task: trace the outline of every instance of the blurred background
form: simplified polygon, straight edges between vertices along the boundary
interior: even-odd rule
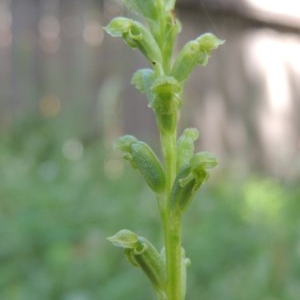
[[[112,150],[112,142],[119,136],[126,133],[133,134],[158,148],[158,140],[152,113],[145,100],[130,84],[130,77],[137,68],[147,67],[147,63],[139,53],[129,49],[122,41],[105,35],[102,28],[113,16],[128,15],[118,0],[0,0],[0,300],[35,300],[154,299],[151,289],[139,270],[131,268],[119,249],[114,248],[104,239],[122,228],[128,228],[150,239],[160,248],[162,241],[155,200],[137,172],[132,171]],[[220,166],[197,196],[183,223],[184,245],[192,264],[188,271],[188,299],[218,300],[297,300],[300,294],[300,84],[300,4],[292,0],[179,0],[176,13],[184,25],[175,51],[188,41],[209,30],[227,42],[213,54],[206,68],[198,67],[187,84],[180,122],[180,131],[187,126],[197,127],[201,132],[196,149],[210,151],[219,156]]]

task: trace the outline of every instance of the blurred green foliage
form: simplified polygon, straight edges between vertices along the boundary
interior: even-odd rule
[[[81,137],[69,139],[57,133],[57,128],[40,119],[22,124],[8,136],[1,135],[0,144],[0,299],[9,300],[88,300],[101,299],[114,300],[136,299],[151,300],[154,296],[144,276],[138,276],[140,270],[133,269],[124,258],[120,250],[113,248],[105,239],[123,226],[151,239],[159,246],[161,242],[155,199],[136,173],[111,154],[105,153],[103,141],[88,141]],[[274,179],[251,176],[247,179],[231,180],[229,175],[218,172],[211,177],[215,179],[199,193],[184,219],[184,245],[193,265],[188,269],[189,285],[187,299],[216,300],[251,300],[255,299],[298,300],[300,292],[300,187],[280,183]]]

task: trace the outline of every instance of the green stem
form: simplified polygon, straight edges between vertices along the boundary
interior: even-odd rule
[[[168,296],[168,300],[183,300],[182,292],[183,286],[182,288],[181,267],[181,223],[180,216],[171,214],[170,213],[166,230],[166,239],[165,239],[167,270],[168,278],[167,292]]]
[[[167,273],[168,276],[167,289],[168,300],[183,300],[181,269],[181,219],[179,214],[175,213],[170,210],[170,198],[172,186],[176,175],[176,158],[177,154],[176,145],[176,129],[175,132],[170,134],[161,133],[161,141],[165,164],[166,180],[167,180],[165,196],[162,200],[164,201],[161,206],[162,212],[161,210],[164,232],[166,257]]]
[[[173,133],[166,133],[162,132],[161,135],[161,142],[164,159],[165,163],[166,183],[166,194],[168,195],[170,194],[173,183],[176,176],[176,159],[177,154],[176,147],[176,131],[175,129]]]

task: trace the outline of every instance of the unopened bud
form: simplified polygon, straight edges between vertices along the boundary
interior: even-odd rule
[[[159,159],[149,145],[141,141],[138,141],[134,136],[127,135],[120,137],[116,142],[114,146],[124,152],[123,158],[129,161],[133,167],[139,170],[143,176],[145,180],[149,186],[154,192],[159,193],[163,192],[166,184],[165,179],[165,174],[161,163]]]

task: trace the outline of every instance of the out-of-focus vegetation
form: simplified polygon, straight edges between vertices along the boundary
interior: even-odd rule
[[[153,196],[134,171],[126,167],[122,170],[122,162],[104,151],[102,140],[87,141],[83,138],[64,139],[51,124],[41,120],[22,123],[8,135],[1,134],[0,142],[0,299],[11,300],[51,300],[138,299],[151,300],[154,296],[143,276],[133,276],[134,272],[141,272],[131,268],[117,249],[112,248],[104,238],[124,226],[150,238],[160,247],[162,238],[158,234],[158,224],[156,207]],[[271,178],[260,178],[252,176],[245,179],[233,180],[220,169],[214,173],[212,183],[198,195],[184,219],[184,245],[192,264],[188,271],[189,281],[189,292],[187,299],[251,300],[255,299],[298,300],[300,292],[300,187],[281,183]]]

